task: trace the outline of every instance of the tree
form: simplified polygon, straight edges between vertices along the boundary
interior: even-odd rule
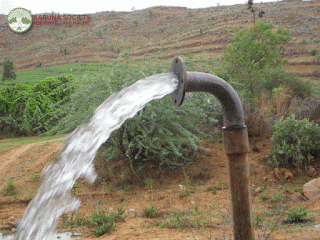
[[[234,35],[232,43],[226,47],[223,55],[223,59],[227,72],[234,77],[240,72],[246,71],[250,73],[257,70],[259,71],[263,70],[267,67],[276,68],[281,68],[282,64],[287,61],[281,58],[281,52],[287,51],[283,45],[290,40],[289,31],[279,27],[274,33],[272,24],[267,24],[258,20],[256,26],[248,29],[243,29]]]
[[[2,81],[4,82],[5,80],[14,79],[14,80],[16,79],[16,75],[14,71],[13,61],[10,61],[12,60],[6,58],[6,59],[1,62],[0,63],[0,64],[3,68],[3,72]]]

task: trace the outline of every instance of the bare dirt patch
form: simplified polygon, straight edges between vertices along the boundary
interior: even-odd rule
[[[77,197],[81,199],[81,205],[75,215],[89,218],[91,214],[100,210],[113,211],[120,207],[125,209],[126,219],[115,224],[117,229],[98,238],[103,239],[204,239],[208,237],[214,239],[232,238],[231,214],[229,192],[229,181],[227,160],[222,143],[206,140],[201,144],[211,152],[200,152],[194,159],[194,163],[177,172],[164,171],[159,173],[152,165],[147,167],[146,175],[141,179],[131,179],[125,178],[123,174],[126,170],[125,165],[121,171],[114,172],[114,178],[119,180],[97,181],[91,185],[81,179],[78,180],[78,187],[75,192]],[[0,219],[5,222],[5,216],[19,218],[36,192],[41,183],[40,174],[45,165],[57,157],[63,143],[47,141],[17,146],[6,151],[0,158],[0,164],[6,163],[5,167],[0,170],[7,173],[1,173],[0,190],[11,180],[17,187],[18,191],[17,196],[6,196],[0,195]],[[266,163],[267,154],[272,148],[272,143],[265,139],[257,142],[256,146],[261,152],[250,151],[249,155],[250,175],[250,181],[252,188],[252,205],[254,221],[260,216],[264,219],[260,224],[264,225],[267,218],[272,222],[279,221],[278,226],[284,218],[277,215],[263,216],[261,214],[280,205],[287,204],[293,207],[299,204],[317,213],[320,209],[319,201],[314,202],[304,201],[299,202],[289,201],[272,203],[271,199],[276,192],[284,196],[289,195],[302,188],[302,183],[311,179],[303,173],[299,175],[293,171],[295,182],[290,183],[276,180],[272,177],[272,172]],[[170,221],[177,221],[175,213],[183,213],[180,218],[186,217],[191,225],[192,214],[201,213],[200,219],[210,222],[206,228],[185,227],[186,229],[166,226],[166,220],[160,217],[151,219],[144,217],[143,209],[153,204],[157,208],[160,216],[167,216]],[[317,239],[320,235],[318,229],[304,226],[299,228],[293,224],[286,227],[281,227],[272,232],[274,239],[310,239]],[[73,228],[76,232],[80,232],[84,239],[97,239],[92,234],[92,228],[85,226]],[[271,229],[256,228],[255,232],[259,240],[265,231],[270,233]],[[146,188],[145,178],[154,179],[155,183],[151,190]],[[178,188],[179,183],[185,187],[189,194],[182,196]],[[319,215],[315,214],[312,221],[312,226],[320,223]],[[98,167],[101,159],[96,158],[95,163]],[[262,193],[254,191],[259,187],[263,189]],[[266,197],[266,201],[261,201],[261,193]],[[59,231],[72,230],[68,228],[58,228]],[[288,194],[280,186],[290,189]],[[97,169],[98,173],[102,174],[105,169]],[[318,173],[320,168],[315,167]],[[68,213],[69,218],[72,213]]]

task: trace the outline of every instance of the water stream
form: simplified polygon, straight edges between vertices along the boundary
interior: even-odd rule
[[[84,178],[90,183],[94,182],[97,176],[94,169],[93,161],[99,148],[109,137],[112,132],[117,129],[129,118],[133,117],[150,101],[161,98],[175,91],[177,87],[178,81],[175,75],[171,73],[162,74],[155,75],[139,81],[117,93],[113,94],[100,105],[94,112],[94,114],[88,123],[78,127],[70,134],[66,138],[63,146],[60,152],[59,161],[47,165],[42,172],[42,183],[36,195],[28,206],[18,225],[19,233],[15,236],[15,240],[48,240],[55,239],[55,230],[60,216],[64,213],[70,211],[76,211],[80,205],[80,201],[67,193],[72,188],[75,182],[79,178]]]

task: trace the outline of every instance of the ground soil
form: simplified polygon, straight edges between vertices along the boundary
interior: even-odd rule
[[[120,170],[114,170],[114,179],[107,179],[105,173],[106,169],[101,168],[101,159],[97,157],[95,163],[99,175],[95,183],[90,185],[82,179],[78,180],[79,186],[75,194],[82,202],[76,214],[86,217],[99,210],[117,209],[120,205],[125,208],[125,215],[129,215],[124,222],[116,222],[116,230],[103,235],[98,239],[209,239],[232,239],[231,215],[229,191],[229,179],[227,161],[222,142],[210,140],[204,140],[201,145],[210,150],[209,152],[200,151],[194,158],[194,163],[177,172],[162,170],[165,172],[157,172],[154,166],[147,166],[146,177],[138,180],[133,177],[129,180],[129,175],[124,164]],[[18,193],[15,197],[0,195],[0,225],[5,222],[5,218],[11,217],[20,218],[40,185],[40,173],[47,163],[56,159],[63,144],[62,139],[51,139],[53,140],[19,145],[6,146],[1,148],[0,162],[1,166],[0,189],[4,188],[8,181],[12,181],[17,187]],[[302,182],[306,182],[311,179],[304,171],[300,172],[290,169],[294,176],[294,182],[288,183],[284,180],[279,181],[274,178],[271,170],[266,162],[268,151],[272,149],[272,142],[267,139],[260,139],[255,146],[262,152],[250,151],[249,155],[250,177],[250,183],[252,187],[252,210],[254,216],[281,203],[272,204],[271,199],[275,191],[290,200],[280,204],[287,204],[292,207],[300,204],[309,210],[320,211],[320,201],[291,201],[290,197],[296,189],[302,190]],[[149,219],[143,216],[143,208],[150,207],[151,202],[163,214],[176,211],[187,210],[192,211],[193,207],[192,200],[196,203],[199,211],[204,211],[214,204],[221,206],[217,213],[217,219],[224,220],[224,222],[217,221],[214,226],[199,229],[191,228],[186,230],[163,228],[154,225],[161,218]],[[270,229],[259,228],[254,231],[258,239],[265,239],[261,236],[267,232],[271,232],[272,239],[319,239],[320,233],[315,227],[306,227],[297,228],[295,224],[289,224],[274,231]],[[92,233],[93,228],[79,227],[73,229],[82,234],[82,239],[97,239]],[[184,197],[179,196],[178,184],[185,186],[192,195]],[[146,189],[145,178],[153,178],[156,183],[151,190]],[[254,192],[257,187],[264,189],[263,194],[268,198],[264,201],[259,200],[260,193]],[[312,222],[312,226],[320,223],[320,216],[315,213]],[[285,221],[285,216],[272,216],[271,221]],[[290,189],[290,194],[280,190],[279,185]],[[214,186],[220,186],[214,194],[208,190]],[[61,232],[69,230],[71,228],[57,228]],[[320,166],[314,164],[315,170],[319,172]],[[136,217],[129,209],[135,209]],[[220,213],[225,213],[224,218]]]

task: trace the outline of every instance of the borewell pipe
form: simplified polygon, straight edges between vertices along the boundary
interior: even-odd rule
[[[185,92],[207,92],[213,94],[219,101],[223,108],[224,125],[222,128],[222,135],[225,149],[228,159],[229,176],[232,205],[233,225],[234,240],[254,240],[254,234],[251,216],[251,200],[250,191],[248,158],[249,146],[247,127],[245,125],[243,109],[241,102],[236,92],[231,85],[219,77],[209,74],[197,72],[187,72],[185,64],[181,57],[177,57],[173,59],[170,70],[177,75],[179,81],[177,90],[170,95],[172,103],[176,106],[180,106],[183,103]]]

